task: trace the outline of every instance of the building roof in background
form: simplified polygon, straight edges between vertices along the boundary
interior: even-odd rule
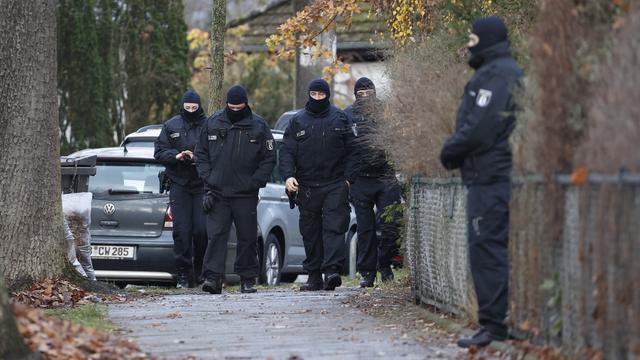
[[[250,11],[246,12],[244,16],[232,20],[227,23],[227,27],[231,28],[243,25],[249,25],[249,30],[240,40],[240,51],[247,52],[263,52],[267,50],[265,40],[277,31],[278,26],[294,15],[292,0],[275,0],[261,7],[255,7]],[[368,52],[389,48],[389,43],[381,40],[379,34],[385,30],[385,20],[365,11],[353,18],[351,27],[347,28],[339,25],[337,35],[337,51],[342,52],[347,51]]]

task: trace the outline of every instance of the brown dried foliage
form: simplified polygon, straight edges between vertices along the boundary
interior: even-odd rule
[[[106,301],[115,302],[123,302],[127,298],[123,295],[117,294],[101,297],[94,293],[88,292],[68,281],[63,279],[47,279],[31,286],[29,289],[12,293],[12,302],[24,305],[42,308],[53,308],[87,304]]]
[[[591,170],[603,172],[616,172],[623,168],[636,172],[640,172],[640,151],[637,150],[640,137],[640,106],[638,102],[640,98],[640,36],[640,5],[635,10],[626,16],[619,19],[614,23],[614,28],[618,29],[614,35],[612,52],[600,68],[601,73],[595,85],[591,105],[588,110],[588,122],[587,135],[576,156],[576,162],[587,167]]]
[[[16,317],[18,330],[24,338],[27,345],[32,351],[40,353],[44,359],[111,359],[115,360],[126,359],[155,359],[155,357],[141,351],[137,345],[128,340],[121,339],[115,335],[80,326],[59,318],[46,316],[42,310],[34,309],[21,304],[14,304],[14,312]]]
[[[471,72],[467,65],[463,63],[462,58],[446,47],[446,36],[435,36],[397,50],[389,61],[388,70],[392,88],[391,95],[385,107],[384,121],[381,122],[381,138],[377,140],[386,147],[398,171],[408,176],[419,174],[429,176],[445,176],[446,173],[440,164],[439,155],[445,140],[454,130],[456,109],[466,81],[470,78]]]
[[[530,87],[524,97],[536,96],[536,101],[530,101],[529,106],[533,106],[533,117],[526,125],[522,155],[527,157],[519,159],[527,172],[539,172],[550,174],[560,171],[570,172],[571,168],[572,150],[575,145],[577,136],[576,130],[568,120],[570,118],[571,104],[576,103],[577,97],[585,95],[577,90],[576,79],[573,75],[574,59],[577,50],[576,35],[579,28],[573,0],[543,0],[541,4],[539,19],[533,30],[531,37],[531,58],[532,64],[531,75],[537,88]]]

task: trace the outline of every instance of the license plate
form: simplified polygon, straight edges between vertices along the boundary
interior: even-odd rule
[[[91,257],[97,259],[135,259],[135,247],[131,246],[123,246],[101,245],[92,245],[92,250]]]

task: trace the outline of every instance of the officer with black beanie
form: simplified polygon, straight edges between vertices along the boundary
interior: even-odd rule
[[[299,224],[305,249],[306,258],[303,263],[304,270],[309,274],[307,283],[300,287],[302,291],[332,290],[341,285],[340,271],[343,265],[345,236],[350,221],[350,207],[348,201],[349,184],[346,179],[353,162],[351,156],[354,136],[351,125],[345,113],[330,103],[331,90],[328,83],[320,78],[309,83],[309,98],[305,108],[293,116],[285,132],[283,139],[284,144],[280,152],[280,171],[286,183],[287,192],[295,194],[300,213]],[[323,281],[322,275],[323,271],[325,276]]]
[[[505,340],[508,334],[505,322],[508,304],[508,288],[509,272],[508,249],[509,207],[511,192],[512,155],[509,140],[516,123],[514,93],[520,83],[523,72],[511,55],[507,28],[499,17],[488,17],[474,21],[468,44],[471,54],[469,65],[477,71],[467,85],[457,115],[455,132],[445,143],[440,156],[443,166],[448,169],[460,169],[463,181],[468,189],[467,202],[469,260],[478,302],[478,317],[482,328],[472,337],[459,340],[458,345],[462,347],[485,346],[494,340]]]
[[[231,223],[235,224],[237,239],[237,248],[234,268],[234,272],[241,277],[241,293],[256,293],[255,283],[259,270],[257,247],[257,209],[259,189],[265,186],[271,175],[276,162],[275,145],[271,130],[263,119],[250,109],[245,89],[240,84],[228,89],[226,109],[218,111],[207,120],[200,137],[200,142],[196,150],[196,163],[199,173],[205,184],[206,193],[201,205],[207,215],[208,246],[205,254],[203,274],[205,281],[202,290],[214,294],[221,294],[224,276],[228,241]]]
[[[353,172],[347,176],[351,186],[351,201],[354,207],[358,224],[357,231],[357,269],[362,277],[360,287],[370,287],[374,286],[377,271],[381,272],[381,280],[384,282],[393,280],[394,276],[391,267],[391,259],[396,248],[396,241],[399,235],[399,227],[397,221],[388,221],[381,216],[387,207],[401,202],[401,188],[396,178],[394,169],[389,162],[385,151],[377,142],[376,137],[379,130],[379,119],[383,111],[381,102],[376,96],[375,85],[370,79],[363,77],[357,80],[354,89],[355,103],[344,110],[355,127],[354,165]],[[376,235],[379,229],[381,236]]]
[[[201,206],[204,192],[203,183],[199,177],[193,161],[195,148],[199,138],[200,132],[206,120],[205,114],[201,106],[200,96],[193,90],[189,90],[183,95],[181,112],[164,123],[160,134],[155,143],[154,157],[166,167],[165,174],[169,177],[171,184],[169,193],[171,210],[173,217],[173,234],[177,287],[182,288],[195,285],[200,280],[203,258],[206,246],[205,216]]]

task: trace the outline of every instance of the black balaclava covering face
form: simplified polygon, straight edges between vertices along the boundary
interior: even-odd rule
[[[358,95],[357,92],[363,90],[374,90],[375,93],[375,86],[373,82],[369,78],[365,77],[362,77],[357,80],[355,85],[354,88],[354,94],[358,99]]]
[[[235,85],[228,90],[227,95],[227,104],[237,105],[244,103],[246,106],[242,110],[238,111],[234,111],[230,109],[228,105],[225,107],[225,112],[229,120],[234,123],[250,116],[252,111],[248,105],[248,97],[245,89],[240,85]]]
[[[188,121],[193,123],[199,119],[204,115],[204,112],[201,105],[201,101],[200,97],[196,92],[192,90],[187,90],[184,94],[182,98],[182,104],[181,113],[184,118]],[[184,103],[194,103],[198,104],[198,109],[193,112],[186,111],[184,108]]]
[[[321,100],[317,100],[313,99],[310,95],[305,108],[309,111],[317,114],[322,112],[329,108],[330,104],[330,97],[331,93],[329,84],[325,80],[321,79],[314,79],[310,84],[308,90],[309,92],[314,91],[324,92],[327,96]]]
[[[499,43],[508,41],[508,29],[502,20],[498,17],[493,16],[479,19],[474,22],[472,26],[472,33],[477,35],[479,38],[479,43],[475,46],[469,48],[472,55],[469,61],[469,65],[473,68],[476,69],[480,67],[484,61],[484,57],[482,55],[483,51]]]
[[[376,113],[376,109],[379,102],[377,98],[375,93],[375,86],[371,79],[364,77],[360,77],[356,82],[354,89],[354,94],[356,98],[353,105],[356,112],[360,113],[365,114],[370,117]],[[374,93],[366,97],[358,96],[357,92],[361,90],[373,90]]]

